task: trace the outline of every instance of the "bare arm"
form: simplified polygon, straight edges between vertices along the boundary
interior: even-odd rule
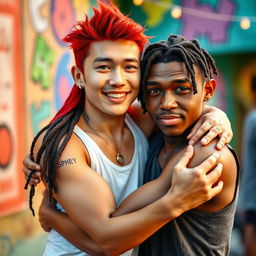
[[[221,150],[225,144],[229,144],[233,136],[233,134],[230,122],[225,112],[215,107],[205,105],[204,112],[193,128],[190,134],[188,135],[189,143],[193,145],[200,141],[202,145],[206,145],[213,141],[218,135],[219,139],[217,138],[216,149]]]
[[[224,185],[222,191],[217,196],[205,203],[197,208],[204,211],[212,212],[220,210],[224,208],[231,203],[234,198],[235,191],[237,186],[238,171],[238,167],[235,159],[233,155],[226,145],[218,153],[220,156],[218,162],[223,164],[223,169],[219,180],[223,181]],[[196,165],[212,153],[217,151],[215,147],[215,143],[214,141],[207,146],[208,147],[203,146],[198,143],[195,147],[195,156],[192,160],[190,164],[192,167]]]
[[[216,211],[224,208],[233,200],[236,187],[237,175],[237,167],[236,162],[233,155],[227,147],[222,148],[222,150],[218,152],[215,148],[215,140],[206,147],[199,144],[195,145],[195,152],[194,156],[191,160],[188,165],[191,168],[195,168],[198,170],[200,169],[200,165],[204,160],[208,158],[214,164],[221,163],[221,165],[216,168],[221,168],[223,165],[223,169],[221,175],[214,181],[223,181],[224,185],[222,191],[212,199],[198,207],[198,209],[209,211]],[[113,216],[121,215],[141,208],[151,203],[159,198],[168,191],[171,182],[174,186],[175,182],[173,183],[169,165],[167,165],[162,172],[159,178],[147,183],[134,192],[125,199],[119,207],[113,214]],[[211,177],[215,173],[212,171],[210,172],[206,172],[204,175]],[[184,190],[190,188],[188,187],[184,187]],[[187,151],[186,154],[190,154]],[[193,200],[192,196],[190,200]]]
[[[158,199],[165,194],[169,190],[171,185],[175,187],[175,182],[172,181],[174,174],[174,178],[176,181],[176,174],[171,171],[171,169],[175,169],[179,166],[178,168],[183,168],[184,173],[185,177],[188,175],[191,175],[190,182],[184,181],[185,186],[184,187],[185,190],[191,190],[190,186],[193,185],[192,179],[195,178],[193,175],[200,177],[202,182],[206,182],[206,184],[216,184],[216,183],[220,176],[222,171],[222,166],[217,164],[219,158],[219,154],[215,154],[211,155],[205,160],[199,163],[192,169],[189,168],[185,169],[186,165],[189,166],[189,162],[193,154],[193,146],[188,146],[185,153],[177,164],[173,167],[170,161],[163,170],[160,176],[156,179],[145,184],[138,189],[130,195],[123,201],[119,207],[111,216],[117,216],[131,212],[141,208],[153,202]],[[190,200],[194,200],[192,194]],[[191,172],[189,174],[185,171]],[[184,164],[180,164],[183,162],[184,160]]]
[[[92,256],[100,256],[104,255],[104,254],[101,248],[83,231],[72,221],[66,213],[63,213],[56,210],[54,208],[49,202],[48,197],[49,196],[47,191],[45,191],[39,210],[39,220],[43,229],[48,232],[53,228],[64,237],[68,239],[68,241],[81,250],[87,253]]]
[[[221,189],[221,185],[207,191],[205,190],[206,182],[196,175],[191,175],[190,171],[182,172],[181,166],[176,168],[177,183],[169,191],[156,201],[140,210],[118,217],[110,218],[110,216],[115,209],[115,204],[112,192],[108,185],[95,171],[90,169],[84,158],[81,141],[80,146],[73,140],[67,147],[59,160],[71,158],[71,153],[77,160],[75,165],[62,167],[58,171],[57,181],[59,190],[55,197],[61,204],[67,212],[71,219],[80,227],[83,232],[87,232],[92,239],[102,248],[105,254],[117,255],[129,249],[134,247],[142,242],[166,223],[179,215],[188,209],[193,208],[217,194]],[[184,194],[184,186],[191,183],[191,176],[194,177],[193,185]],[[74,155],[74,148],[76,148],[76,155]],[[189,175],[190,179],[183,179]],[[190,199],[192,194],[193,200]],[[82,197],[77,195],[84,195]]]
[[[230,122],[226,114],[221,110],[215,107],[207,106],[206,104],[202,117],[198,121],[188,136],[189,142],[192,145],[196,144],[200,138],[202,145],[208,145],[212,140],[218,136],[221,136],[216,146],[219,151],[225,144],[230,143],[233,135]],[[143,131],[147,137],[150,137],[155,130],[156,129],[155,125],[147,113],[143,113],[140,104],[136,101],[129,110],[129,113],[137,124]],[[33,175],[30,184],[36,185],[40,182],[41,178],[40,169],[40,165],[35,164],[27,155],[23,161],[23,173],[27,178],[31,170],[37,171]]]

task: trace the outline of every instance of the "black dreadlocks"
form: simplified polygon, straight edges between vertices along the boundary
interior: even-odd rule
[[[160,41],[156,43],[149,45],[144,52],[141,64],[141,72],[142,76],[140,88],[140,92],[138,98],[141,103],[143,109],[146,113],[145,93],[146,95],[146,82],[148,78],[150,69],[153,64],[160,63],[165,63],[173,61],[185,62],[184,63],[191,78],[194,94],[198,93],[195,78],[195,73],[193,65],[194,64],[201,68],[205,77],[211,79],[213,74],[217,75],[217,69],[215,63],[213,59],[206,50],[200,47],[199,43],[196,39],[186,40],[183,36],[179,35],[173,35],[172,33],[166,41]]]
[[[83,110],[85,94],[83,89],[82,101],[74,108],[66,114],[60,117],[55,121],[46,126],[42,129],[38,133],[33,140],[30,151],[30,158],[38,164],[41,160],[42,173],[46,183],[48,184],[49,196],[49,200],[52,200],[53,194],[57,192],[56,179],[55,181],[56,171],[56,165],[59,158],[64,149],[68,142],[73,132],[74,126],[78,121],[80,117]],[[43,141],[35,159],[33,153],[36,141],[39,137],[45,130],[46,132],[43,139]],[[34,210],[32,206],[32,201],[34,194],[35,190],[35,186],[32,185],[30,190],[29,197],[29,206],[32,212],[33,216],[35,215]],[[27,189],[30,181],[34,172],[32,170],[28,177],[24,188]]]

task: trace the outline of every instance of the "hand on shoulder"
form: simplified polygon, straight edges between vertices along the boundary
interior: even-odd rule
[[[220,156],[218,162],[223,163],[223,168],[222,173],[218,181],[223,181],[224,185],[223,186],[222,192],[215,197],[209,201],[198,207],[198,209],[211,212],[216,211],[223,209],[227,206],[233,201],[236,189],[237,184],[238,172],[238,168],[235,157],[231,150],[230,150],[226,144],[221,150],[217,150],[215,146],[216,146],[217,138],[209,144],[205,146],[201,145],[201,143],[197,143],[194,147],[194,155],[192,159],[189,164],[190,168],[198,165],[213,153],[217,152]]]

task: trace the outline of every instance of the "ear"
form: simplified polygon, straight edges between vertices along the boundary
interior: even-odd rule
[[[207,101],[211,99],[211,98],[214,94],[216,87],[216,80],[212,79],[211,79],[207,81],[204,87],[204,101]]]
[[[76,66],[72,66],[71,70],[72,76],[76,85],[81,89],[84,88],[85,84],[85,81],[84,76],[80,69]]]

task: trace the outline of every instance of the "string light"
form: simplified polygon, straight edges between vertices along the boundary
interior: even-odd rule
[[[245,30],[246,30],[250,28],[250,20],[246,17],[242,17],[240,24],[240,27]]]
[[[182,15],[182,8],[179,6],[174,6],[171,11],[171,16],[175,19],[179,19]]]
[[[143,4],[144,0],[133,0],[133,4],[137,6],[139,6]]]
[[[182,15],[183,13],[186,14],[207,19],[211,19],[215,20],[224,21],[238,22],[240,23],[240,27],[245,30],[250,28],[252,22],[256,22],[256,16],[247,17],[218,13],[210,12],[192,8],[186,7],[184,7],[165,2],[153,0],[133,0],[134,5],[140,5],[144,2],[146,3],[150,3],[170,10],[170,15],[175,19],[179,19]]]

